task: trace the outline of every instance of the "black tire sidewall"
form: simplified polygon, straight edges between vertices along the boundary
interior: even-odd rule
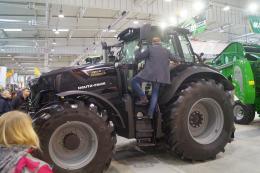
[[[181,153],[187,158],[191,158],[195,160],[203,160],[208,159],[213,157],[221,151],[224,150],[225,145],[227,144],[230,139],[233,126],[233,117],[232,106],[225,92],[214,84],[206,82],[204,84],[200,83],[191,87],[187,89],[187,93],[183,95],[181,99],[181,103],[176,107],[175,116],[175,128],[177,141],[180,141],[179,146],[179,152],[177,149],[177,153]],[[215,100],[221,107],[224,115],[224,123],[222,131],[217,140],[212,143],[208,144],[201,144],[197,142],[192,138],[188,128],[188,122],[189,114],[190,110],[194,103],[203,98],[211,98]]]
[[[237,119],[237,118],[234,114],[234,119],[235,123],[239,124],[246,125],[253,121],[255,117],[255,111],[254,107],[250,105],[246,105],[242,103],[239,100],[235,102],[233,109],[237,106],[240,106],[243,110],[243,111],[245,114],[242,119]]]
[[[54,164],[54,172],[61,173],[68,173],[66,172],[75,173],[81,173],[86,172],[97,173],[101,173],[112,156],[113,143],[111,139],[111,133],[106,123],[92,111],[86,109],[78,111],[70,108],[66,108],[64,112],[57,113],[53,118],[46,122],[46,126],[43,126],[39,131],[42,146],[43,155],[43,159],[49,163]],[[55,130],[61,125],[69,121],[75,121],[84,122],[88,124],[95,132],[97,136],[98,140],[98,149],[96,154],[93,160],[86,166],[80,169],[76,170],[67,170],[60,168],[57,164],[53,163],[49,153],[49,142],[52,135]]]

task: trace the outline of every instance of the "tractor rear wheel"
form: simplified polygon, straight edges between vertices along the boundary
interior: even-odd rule
[[[255,116],[255,111],[254,107],[250,105],[246,105],[240,102],[241,101],[236,101],[234,107],[233,106],[234,119],[235,123],[240,124],[246,125],[250,123],[254,120]]]
[[[227,92],[224,91],[224,87],[220,84],[218,84],[213,80],[206,81],[205,79],[200,81],[194,82],[187,84],[188,87],[180,91],[178,99],[174,103],[169,113],[164,116],[164,128],[167,142],[171,149],[173,151],[183,159],[196,160],[200,161],[215,158],[220,151],[224,152],[224,148],[227,143],[231,141],[231,137],[234,130],[232,107],[230,97]]]
[[[70,105],[69,103],[62,105],[65,110],[56,113],[43,125],[39,131],[40,140],[43,153],[42,159],[54,166],[54,172],[61,173],[83,173],[87,172],[96,173],[102,173],[105,169],[109,167],[112,157],[114,146],[116,142],[116,137],[112,127],[109,122],[105,121],[96,113],[88,109],[83,103]]]

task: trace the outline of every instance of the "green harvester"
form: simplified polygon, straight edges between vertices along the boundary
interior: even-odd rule
[[[260,115],[260,45],[245,44],[236,42],[233,42],[226,47],[223,52],[216,57],[212,62],[211,65],[216,68],[228,79],[232,82],[235,87],[235,95],[239,100],[235,102],[233,109],[235,122],[239,124],[248,124],[254,120],[256,111]]]

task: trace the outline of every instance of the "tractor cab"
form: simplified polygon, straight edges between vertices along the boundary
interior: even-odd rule
[[[103,47],[105,54],[103,55],[108,61],[112,56],[115,60],[115,66],[124,71],[124,74],[126,74],[125,81],[126,81],[125,92],[129,89],[129,80],[139,72],[143,67],[145,62],[144,61],[137,63],[135,57],[135,53],[140,47],[142,52],[147,49],[148,45],[151,45],[151,41],[153,37],[157,36],[161,38],[162,42],[162,46],[170,51],[176,60],[175,62],[171,62],[171,67],[173,68],[182,63],[193,63],[197,61],[196,56],[198,57],[198,55],[194,53],[190,42],[188,38],[189,31],[185,29],[171,27],[166,30],[163,30],[155,26],[146,25],[140,28],[129,28],[123,31],[118,35],[118,40],[121,42],[112,46],[108,46],[103,42]]]

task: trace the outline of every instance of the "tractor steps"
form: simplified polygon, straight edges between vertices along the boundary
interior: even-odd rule
[[[156,145],[155,140],[155,132],[153,128],[153,121],[148,117],[144,116],[141,118],[136,118],[136,132],[137,145],[141,147],[149,147],[154,146]]]

